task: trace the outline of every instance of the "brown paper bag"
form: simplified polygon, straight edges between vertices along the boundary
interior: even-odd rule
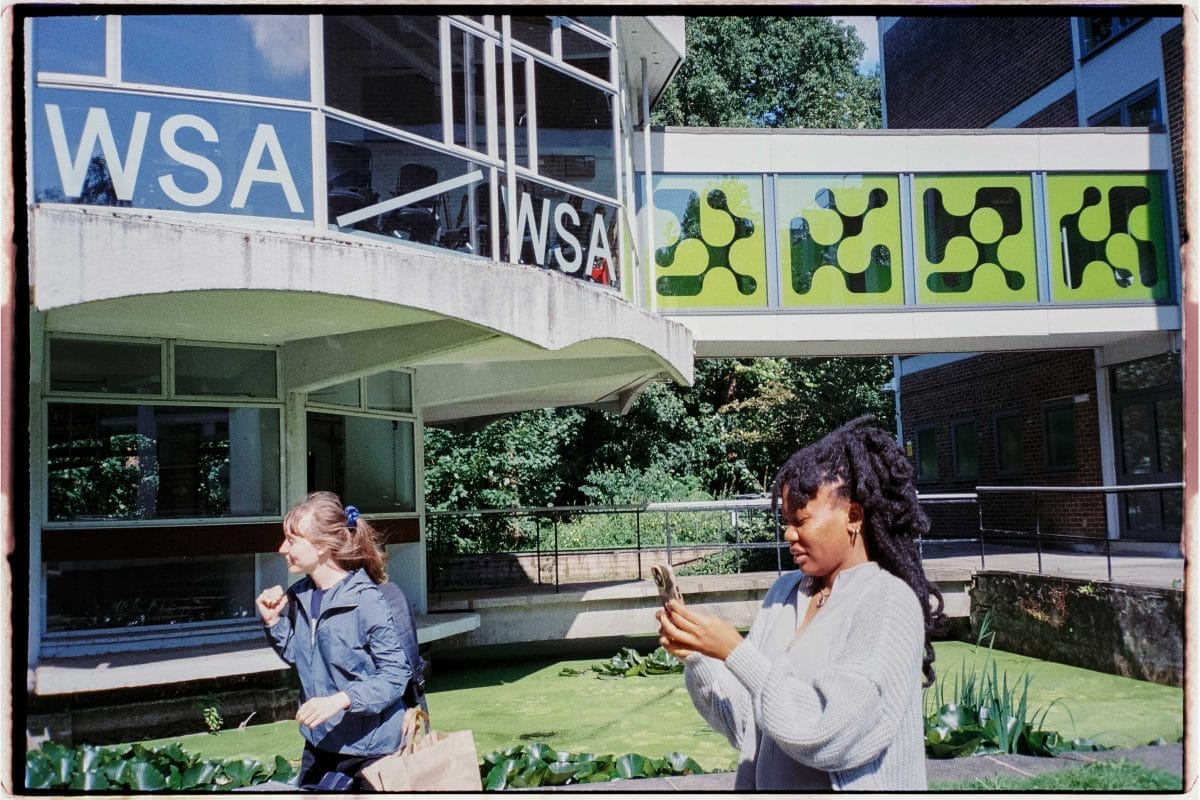
[[[406,712],[403,725],[407,743],[396,753],[382,758],[362,769],[361,776],[378,791],[429,791],[482,792],[479,762],[472,733],[469,729],[447,733],[428,729],[429,716],[420,708],[411,708]],[[426,725],[422,733],[419,723],[423,720]]]

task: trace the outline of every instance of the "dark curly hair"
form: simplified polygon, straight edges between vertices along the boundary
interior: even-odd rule
[[[925,616],[925,640],[923,670],[926,687],[934,682],[932,636],[943,631],[947,622],[942,594],[925,576],[915,538],[929,531],[929,520],[921,508],[913,482],[913,468],[891,434],[873,426],[874,416],[866,415],[846,423],[812,444],[794,453],[779,471],[772,488],[772,509],[778,509],[786,488],[790,508],[801,508],[825,485],[834,485],[837,495],[861,505],[864,514],[863,531],[868,557],[909,585],[919,600]]]

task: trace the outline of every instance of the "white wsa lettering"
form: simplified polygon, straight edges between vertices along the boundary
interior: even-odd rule
[[[77,150],[73,158],[70,153],[60,108],[55,104],[46,104],[45,110],[60,178],[65,196],[73,197],[81,196],[92,152],[98,142],[109,172],[117,198],[121,200],[132,200],[139,170],[150,120],[150,112],[136,112],[124,160],[120,156],[106,111],[101,108],[89,108]]]
[[[211,204],[220,194],[223,184],[223,179],[217,166],[209,159],[181,148],[174,137],[180,129],[186,127],[198,130],[205,142],[215,143],[219,141],[215,128],[207,121],[195,115],[182,114],[169,117],[160,130],[160,143],[168,156],[183,165],[192,167],[203,173],[207,179],[206,187],[201,191],[190,192],[180,188],[171,174],[162,175],[158,179],[159,184],[170,199],[184,206],[197,207]]]
[[[258,125],[247,154],[231,204],[231,208],[244,208],[250,190],[254,182],[277,183],[283,190],[291,210],[296,213],[302,213],[304,209],[286,161],[280,142],[273,126],[264,123]],[[270,152],[273,169],[265,169],[261,167],[264,149]]]

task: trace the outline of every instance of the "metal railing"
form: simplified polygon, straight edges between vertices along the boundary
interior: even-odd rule
[[[552,583],[556,590],[564,583],[643,578],[646,558],[694,569],[702,562],[725,558],[726,565],[709,565],[727,573],[784,569],[786,544],[778,515],[772,512],[769,498],[602,506],[566,506],[427,512],[430,591]],[[1109,486],[978,486],[974,492],[921,494],[918,498],[934,523],[930,534],[916,538],[923,561],[929,549],[950,545],[977,546],[981,569],[986,567],[988,546],[995,553],[1027,548],[1036,551],[1038,573],[1043,571],[1043,552],[1050,547],[1104,550],[1108,579],[1112,579],[1112,540],[1104,536],[1057,533],[1048,516],[1047,495],[1108,494],[1182,490],[1182,483]],[[470,553],[450,551],[441,519],[455,525],[475,525],[491,518],[505,525],[491,524],[493,542],[508,540],[509,548],[486,547]],[[629,541],[605,546],[581,545],[580,520],[601,515],[632,519]],[[1003,525],[987,525],[988,500],[1003,495],[1029,495],[1032,501],[1022,505],[1023,514],[1010,512]],[[529,560],[528,568],[512,564],[507,577],[477,567],[462,573],[476,578],[454,578],[450,573],[454,561],[481,561],[516,558]],[[626,565],[597,578],[576,567],[564,577],[563,562],[627,555]],[[568,542],[561,541],[564,527],[573,528]],[[530,531],[533,537],[512,536],[512,531]],[[774,559],[753,554],[773,550]],[[1099,503],[1095,513],[1105,516],[1104,503]],[[1027,520],[1027,531],[1016,525]],[[698,522],[697,515],[709,515]]]

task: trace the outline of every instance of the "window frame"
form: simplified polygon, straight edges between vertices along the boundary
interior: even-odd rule
[[[1126,21],[1117,25],[1114,31],[1102,40],[1092,42],[1089,32],[1090,17],[1075,17],[1076,28],[1078,33],[1080,53],[1079,59],[1081,63],[1101,52],[1139,27],[1149,20],[1148,16],[1131,17]],[[1123,20],[1123,17],[1112,17],[1113,20]]]
[[[1132,127],[1129,122],[1130,114],[1129,108],[1139,101],[1151,96],[1155,98],[1156,121],[1150,127],[1163,126],[1163,110],[1162,99],[1159,89],[1159,83],[1156,79],[1112,103],[1087,118],[1087,127]],[[1115,113],[1119,114],[1120,122],[1119,126],[1105,126],[1097,125],[1098,121]]]

